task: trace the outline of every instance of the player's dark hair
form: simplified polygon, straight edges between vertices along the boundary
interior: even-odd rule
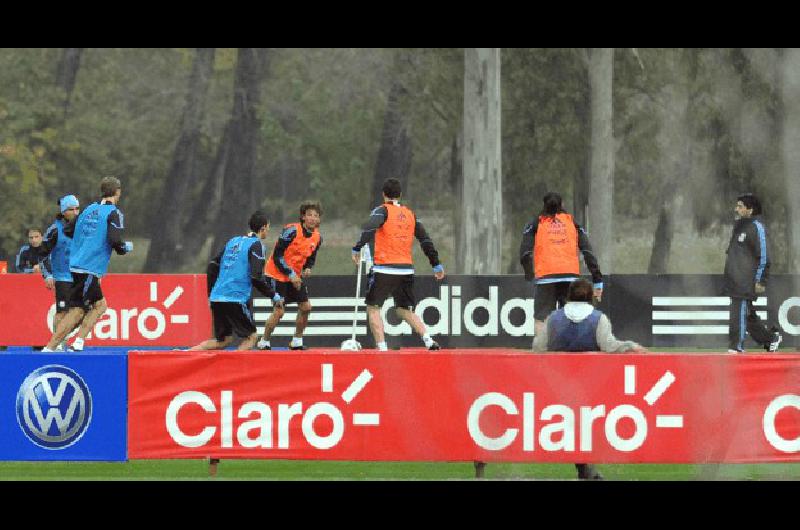
[[[396,199],[400,197],[402,192],[401,184],[399,180],[394,178],[390,178],[385,180],[383,184],[382,191],[384,195],[391,199]]]
[[[751,193],[746,193],[737,197],[737,201],[741,201],[747,209],[752,209],[752,215],[760,215],[762,212],[762,208],[759,200],[756,196]]]
[[[103,198],[113,197],[116,193],[117,190],[121,188],[121,184],[120,180],[115,177],[109,177],[111,176],[102,178],[100,185],[101,195],[102,199]]]
[[[559,213],[565,212],[562,206],[562,198],[557,192],[547,192],[543,198],[543,207],[539,215],[552,217]]]
[[[302,221],[302,216],[304,216],[307,210],[315,210],[321,217],[322,211],[321,205],[319,201],[307,201],[302,203],[301,203],[299,211],[300,211],[301,219]]]
[[[43,235],[43,233],[41,229],[37,227],[29,227],[27,231],[28,236],[30,236],[30,233],[33,232],[37,232],[41,235]]]
[[[262,211],[258,210],[252,214],[249,220],[248,224],[251,231],[255,233],[259,232],[261,229],[263,227],[270,224],[268,216]]]
[[[593,292],[593,286],[588,280],[580,278],[574,281],[570,284],[568,292],[567,299],[569,301],[592,302]]]

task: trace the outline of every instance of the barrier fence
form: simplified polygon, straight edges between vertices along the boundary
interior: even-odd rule
[[[599,308],[610,316],[616,336],[656,348],[663,347],[727,349],[729,298],[721,296],[722,279],[720,275],[609,275],[605,280],[605,293]],[[450,276],[441,284],[428,275],[416,277],[417,310],[433,335],[444,348],[529,348],[533,337],[533,288],[519,276]],[[110,274],[103,278],[102,287],[110,307],[96,325],[87,345],[129,347],[188,347],[211,336],[211,322],[204,275]],[[55,308],[53,294],[38,275],[0,274],[0,345],[43,345],[48,338]],[[359,303],[356,330],[359,339],[367,346],[374,344],[368,333],[363,298],[355,300],[355,277],[321,276],[308,279],[313,311],[304,337],[309,347],[335,347],[351,335],[354,304]],[[784,336],[783,347],[800,348],[800,275],[773,275],[766,293],[754,302],[760,315],[780,328]],[[386,336],[390,347],[420,347],[421,341],[394,315],[390,298],[381,309],[387,321]],[[286,346],[294,330],[295,306],[290,305],[272,337],[274,346]],[[271,311],[271,301],[257,296],[252,305],[259,333]]]
[[[154,458],[228,458],[391,461],[577,462],[619,463],[800,462],[800,354],[533,354],[510,350],[452,350],[435,353],[424,350],[346,352],[322,349],[303,352],[220,352],[142,351],[74,354],[0,353],[0,460],[116,460]]]

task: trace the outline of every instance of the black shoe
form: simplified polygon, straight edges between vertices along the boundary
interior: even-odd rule
[[[578,471],[578,479],[585,480],[604,480],[604,478],[600,472],[591,464],[575,464]]]
[[[434,341],[426,348],[430,351],[437,351],[441,349],[438,343]]]
[[[299,346],[290,346],[289,350],[306,350],[305,346],[301,345]]]
[[[779,345],[782,341],[782,336],[779,332],[774,330],[776,328],[773,328],[773,333],[772,338],[770,342],[764,346],[766,351],[770,352],[774,352],[778,350]]]

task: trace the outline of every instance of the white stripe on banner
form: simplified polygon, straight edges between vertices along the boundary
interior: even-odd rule
[[[353,312],[341,312],[317,313],[313,312],[309,316],[309,321],[316,322],[348,321],[352,322],[353,318]],[[271,313],[261,312],[257,312],[253,314],[256,321],[266,321],[271,315]],[[294,321],[296,317],[296,313],[290,313],[286,312],[279,322],[285,322]],[[357,320],[366,321],[366,313],[357,313]]]
[[[355,299],[351,297],[321,297],[319,298],[308,298],[311,305],[315,307],[330,307],[343,306],[348,307],[352,310],[357,302],[359,306],[364,306],[364,298]],[[253,307],[272,307],[272,302],[270,299],[262,298],[254,298],[253,303]]]
[[[663,428],[683,428],[683,415],[656,415],[656,427]]]
[[[719,326],[705,325],[691,326],[669,325],[654,325],[651,332],[655,335],[690,334],[707,335],[713,335],[717,334],[726,335],[728,334],[728,325]]]
[[[652,297],[652,306],[730,306],[730,297]],[[754,302],[754,306],[767,306],[767,301],[766,297],[759,297]]]
[[[333,326],[331,327],[307,327],[304,332],[304,336],[351,336],[352,332],[352,326]],[[276,327],[271,336],[289,336],[293,335],[295,331],[295,326],[290,327]],[[356,326],[356,335],[366,335],[367,331],[367,326]],[[257,334],[263,334],[264,330],[264,326],[257,326]]]
[[[652,316],[652,320],[723,320],[727,321],[729,318],[729,311],[653,311]],[[757,311],[758,316],[763,320],[767,319],[767,311]]]

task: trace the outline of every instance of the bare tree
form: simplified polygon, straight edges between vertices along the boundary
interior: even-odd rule
[[[474,49],[466,48],[464,52],[464,152],[462,199],[462,214],[459,237],[459,262],[461,272],[465,274],[500,274],[502,263],[502,243],[503,223],[501,145],[501,114],[500,49]]]
[[[612,223],[613,219],[613,194],[614,154],[612,93],[613,87],[613,48],[597,48],[589,50],[589,76],[591,99],[591,130],[589,220],[588,226],[594,251],[603,271],[610,271],[612,266],[613,248]]]
[[[783,109],[782,154],[785,180],[788,212],[789,249],[788,270],[797,271],[800,266],[800,206],[797,201],[800,196],[800,151],[798,147],[800,143],[800,49],[786,49],[783,55],[781,78]]]
[[[380,145],[374,173],[370,208],[382,203],[382,186],[385,179],[390,178],[395,178],[399,180],[404,191],[408,190],[408,178],[411,166],[412,150],[408,124],[401,112],[400,105],[400,99],[404,92],[403,86],[396,78],[392,83],[388,94]]]
[[[64,117],[67,115],[71,97],[76,81],[81,59],[84,48],[64,48],[62,52],[61,58],[58,64],[56,74],[56,84],[64,90],[65,95],[63,103]]]
[[[267,56],[266,49],[243,48],[238,50],[237,64],[235,73],[233,107],[228,130],[228,145],[220,147],[228,150],[224,164],[221,202],[218,221],[213,226],[214,241],[211,252],[218,251],[230,237],[242,231],[250,214],[262,201],[253,190],[261,188],[257,184],[256,152],[260,122],[257,112],[260,101],[260,84],[266,70]]]
[[[214,56],[214,48],[200,48],[196,52],[190,77],[184,110],[181,121],[180,134],[175,146],[171,166],[164,185],[158,209],[159,215],[154,217],[150,227],[151,241],[144,270],[150,272],[164,272],[175,269],[177,265],[182,264],[182,238],[187,229],[184,213],[188,190],[201,182],[197,161],[202,121],[205,111],[208,89],[213,72]]]

